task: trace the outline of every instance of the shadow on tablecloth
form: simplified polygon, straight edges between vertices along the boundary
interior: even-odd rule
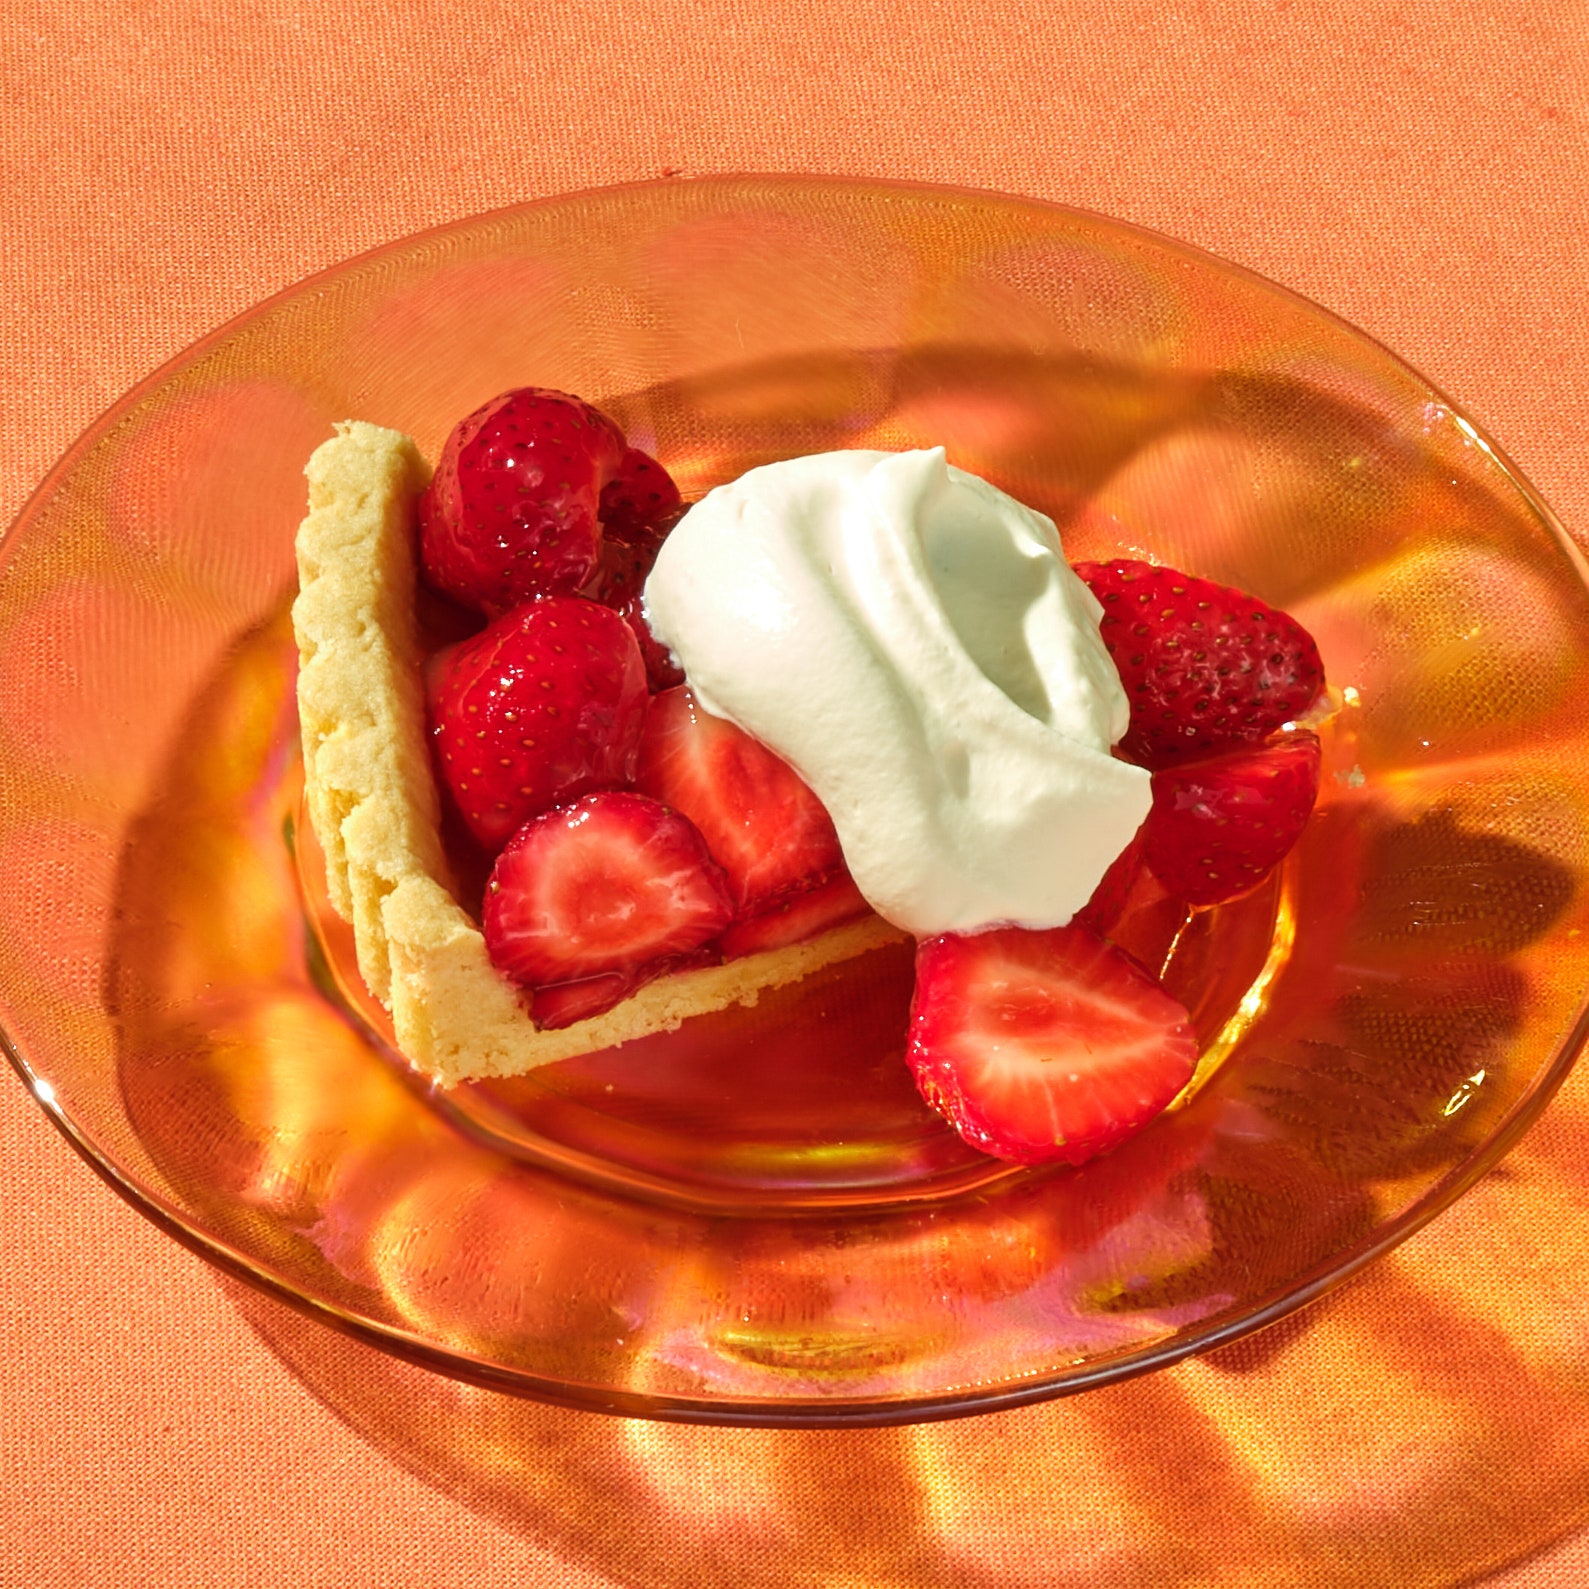
[[[1589,1517],[1589,1155],[1589,1072],[1580,1067],[1543,1120],[1504,1164],[1455,1207],[1348,1288],[1262,1334],[1153,1376],[1014,1412],[893,1430],[761,1431],[647,1423],[557,1409],[452,1382],[351,1341],[230,1280],[222,1282],[241,1314],[319,1399],[387,1456],[455,1500],[518,1535],[640,1589],[771,1589],[843,1582],[893,1589],[1177,1589],[1439,1589],[1492,1572],[1554,1541]]]

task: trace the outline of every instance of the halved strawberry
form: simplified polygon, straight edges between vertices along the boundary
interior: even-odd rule
[[[602,536],[598,515],[603,491],[620,473],[628,451],[624,435],[612,421],[577,396],[527,387],[500,395],[464,419],[449,436],[419,507],[421,558],[425,576],[435,588],[493,617],[541,594],[570,594],[584,586],[595,570]]]
[[[671,974],[695,966],[721,963],[722,955],[709,944],[693,953],[672,956],[629,971],[606,973],[573,981],[539,987],[530,990],[530,1011],[535,1024],[541,1030],[560,1029],[603,1013],[664,972]]]
[[[616,473],[600,493],[600,518],[607,538],[627,544],[657,546],[684,511],[682,499],[674,481],[662,465],[643,451],[631,447],[626,450]]]
[[[922,1094],[969,1143],[992,1156],[1018,1163],[1083,1162],[1118,1145],[1160,1113],[1191,1077],[1198,1048],[1186,1011],[1128,956],[1084,927],[1072,926],[1036,932],[1009,927],[971,936],[945,935],[919,943],[907,1058]]]
[[[722,936],[722,949],[725,960],[805,941],[828,929],[866,914],[870,907],[848,873],[790,898],[766,913],[732,924]]]
[[[427,711],[438,773],[473,836],[495,852],[529,816],[593,787],[627,782],[632,775],[648,702],[644,667],[631,628],[611,609],[577,597],[551,597],[523,606],[497,619],[475,636],[434,656],[427,675]]]
[[[653,799],[625,790],[606,790],[557,807],[525,823],[499,855],[484,894],[482,928],[493,965],[514,981],[534,989],[603,978],[601,1009],[720,935],[733,914],[723,875],[691,822]],[[586,1000],[580,1013],[595,1013]]]
[[[737,921],[766,914],[793,895],[821,886],[844,873],[843,858],[832,823],[819,800],[784,761],[736,726],[699,708],[686,685],[653,696],[641,742],[634,785],[687,816],[700,830],[711,853],[727,874]]]
[[[1317,797],[1322,747],[1314,734],[1297,731],[1273,743],[1156,771],[1152,778],[1152,806],[1142,832],[1145,862],[1167,891],[1193,906],[1208,906],[1232,900],[1256,887],[1291,850],[1305,827]]]
[[[530,1010],[533,1021],[539,1030],[558,1030],[603,1013],[630,995],[636,985],[634,974],[627,972],[610,972],[573,981],[532,989],[530,995]]]
[[[1324,686],[1324,672],[1315,641],[1293,618],[1245,592],[1140,561],[1120,560],[1107,563],[1076,563],[1075,570],[1104,607],[1100,631],[1130,701],[1130,725],[1119,749],[1149,768],[1266,740],[1285,723],[1306,713]]]

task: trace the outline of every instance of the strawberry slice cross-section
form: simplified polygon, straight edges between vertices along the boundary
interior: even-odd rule
[[[970,936],[944,935],[919,943],[907,1058],[922,1094],[971,1145],[997,1158],[1028,1165],[1055,1162],[1078,1164],[1113,1148],[1157,1116],[1186,1084],[1196,1064],[1197,1044],[1187,1012],[1126,954],[1085,927],[1075,925],[1044,931],[1004,928]]]
[[[546,1011],[554,1006],[575,1020],[597,1013],[719,936],[732,915],[724,878],[692,823],[659,803],[627,790],[596,792],[541,814],[522,826],[498,857],[486,889],[482,926],[491,961],[512,981],[536,989],[588,983],[577,995],[536,1003],[536,1015],[547,1026]]]
[[[727,875],[737,921],[746,921],[783,908],[792,898],[847,876],[836,831],[819,799],[786,762],[733,724],[704,711],[684,685],[653,696],[639,745],[635,786],[691,818]]]

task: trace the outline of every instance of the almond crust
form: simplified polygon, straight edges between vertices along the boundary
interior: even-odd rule
[[[296,537],[300,590],[292,611],[300,658],[298,693],[308,814],[325,854],[331,904],[353,927],[360,973],[372,994],[390,1010],[399,1047],[412,1064],[440,1084],[511,1075],[679,1026],[687,1019],[756,1001],[760,993],[904,937],[875,914],[840,926],[805,942],[657,979],[598,1017],[553,1031],[538,1031],[516,989],[491,966],[479,926],[455,899],[439,833],[439,799],[426,742],[414,600],[416,557],[414,504],[430,473],[413,442],[403,434],[361,422],[346,422],[308,461],[309,511]]]

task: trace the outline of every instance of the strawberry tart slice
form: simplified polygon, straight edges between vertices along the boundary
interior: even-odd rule
[[[692,710],[683,690],[648,701],[645,660],[623,613],[638,614],[632,543],[599,548],[590,514],[577,552],[548,530],[524,562],[554,566],[556,583],[605,581],[617,608],[569,594],[532,599],[453,647],[431,650],[416,610],[421,512],[438,513],[427,466],[407,436],[354,421],[316,451],[307,468],[310,510],[297,536],[300,591],[294,606],[307,812],[324,854],[330,904],[353,928],[361,977],[391,1015],[401,1053],[440,1085],[511,1075],[683,1024],[904,936],[868,910],[822,842],[820,808],[786,768],[747,737]],[[479,915],[464,906],[467,874],[533,812],[541,820],[507,849]],[[644,465],[618,476],[608,515],[630,533],[650,495]],[[633,773],[730,837],[719,861],[702,853],[698,829],[631,786]],[[459,561],[425,535],[426,567],[442,590],[457,589]],[[513,602],[512,572],[492,568],[491,605]],[[481,916],[498,932],[506,972],[493,963]],[[666,655],[652,645],[653,669],[667,683]],[[459,843],[443,844],[450,817],[462,831]],[[619,887],[625,869],[639,884],[632,892]],[[458,768],[449,789],[436,774]],[[534,875],[533,891],[511,885]]]
[[[1067,566],[1052,523],[930,452],[826,454],[755,470],[686,511],[667,473],[588,403],[529,388],[503,395],[459,424],[430,476],[412,441],[369,424],[349,423],[309,461],[310,511],[298,534],[300,694],[308,814],[325,853],[330,902],[353,926],[361,976],[388,1009],[403,1055],[440,1085],[509,1075],[678,1026],[909,935],[918,943],[907,1057],[924,1097],[975,1147],[1015,1162],[1082,1162],[1144,1125],[1186,1085],[1198,1055],[1187,1013],[1109,935],[1141,878],[1196,910],[1249,893],[1285,858],[1317,794],[1320,746],[1303,721],[1324,686],[1316,647],[1288,617],[1241,593],[1138,562]]]

